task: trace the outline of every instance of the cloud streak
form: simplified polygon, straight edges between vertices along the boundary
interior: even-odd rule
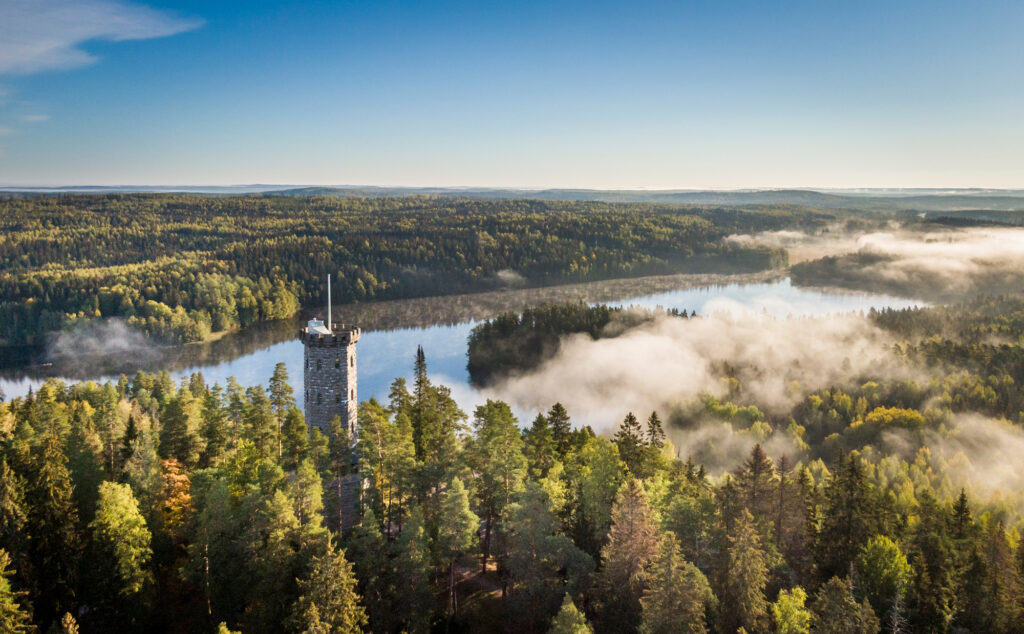
[[[82,48],[83,43],[96,40],[119,41],[150,39],[172,35],[197,28],[203,24],[203,20],[178,17],[166,12],[135,4],[113,0],[7,0],[0,4],[0,74],[13,75],[27,75],[43,71],[67,69],[93,63],[97,58]]]

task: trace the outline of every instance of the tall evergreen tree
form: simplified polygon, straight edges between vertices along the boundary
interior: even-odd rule
[[[646,438],[648,445],[659,450],[664,446],[666,438],[662,423],[656,411],[652,411],[647,421]]]
[[[505,507],[512,502],[513,497],[520,488],[526,474],[526,460],[522,452],[522,441],[515,417],[506,403],[490,400],[476,409],[473,425],[475,436],[466,451],[466,460],[474,474],[474,486],[481,518],[484,522],[484,534],[481,543],[482,551],[481,564],[484,571],[490,554],[492,535]]]
[[[34,572],[37,576],[40,595],[35,604],[37,618],[45,623],[74,606],[80,550],[80,542],[77,531],[78,513],[73,502],[73,490],[65,456],[58,435],[52,430],[45,433],[40,453],[38,470],[33,474],[29,509],[30,547]]]
[[[10,634],[27,634],[34,631],[30,610],[26,609],[24,603],[27,592],[22,591],[16,591],[12,588],[11,581],[14,571],[10,569],[11,560],[6,550],[0,549],[0,631]]]
[[[298,581],[299,597],[293,606],[291,620],[296,630],[304,632],[322,632],[332,634],[346,634],[362,632],[369,621],[361,604],[361,599],[356,591],[356,582],[351,565],[346,559],[344,553],[328,540],[323,554],[313,558],[309,574]]]
[[[744,508],[736,521],[729,539],[728,558],[724,594],[721,598],[719,620],[723,632],[732,632],[742,627],[751,634],[768,631],[768,605],[764,595],[768,577],[768,572],[759,536],[752,515]]]
[[[642,469],[643,456],[645,445],[640,424],[631,411],[624,419],[614,437],[621,458],[630,472],[636,477],[644,476]]]
[[[459,478],[454,478],[442,497],[438,521],[438,529],[435,547],[439,559],[445,563],[448,569],[448,602],[447,615],[449,623],[458,611],[455,589],[455,562],[472,548],[480,521],[478,516],[471,511],[468,494],[463,483]]]
[[[651,567],[647,588],[641,600],[642,610],[640,634],[669,634],[684,631],[694,634],[703,634],[708,631],[705,616],[706,610],[715,607],[715,598],[705,577],[696,566],[686,561],[683,557],[680,545],[674,536],[664,535],[661,539],[658,556]]]
[[[854,598],[849,580],[834,577],[819,588],[813,606],[812,630],[817,634],[878,634],[880,623],[867,600],[858,604]]]
[[[534,419],[529,429],[523,433],[524,447],[524,452],[528,462],[529,474],[536,479],[541,479],[546,477],[556,458],[556,444],[547,418],[542,414],[538,414]]]
[[[611,526],[607,543],[602,550],[603,567],[598,581],[602,607],[599,622],[601,631],[615,632],[635,630],[640,624],[641,608],[640,600],[647,586],[645,570],[658,553],[657,529],[653,513],[647,502],[647,496],[640,481],[633,477],[621,487],[611,513]]]
[[[563,457],[568,453],[572,429],[570,418],[564,406],[560,403],[556,402],[550,409],[546,417],[558,452]]]
[[[269,399],[277,424],[277,455],[281,457],[283,449],[283,440],[282,429],[289,411],[296,405],[292,389],[288,382],[288,375],[285,362],[278,362],[275,367],[268,386]]]

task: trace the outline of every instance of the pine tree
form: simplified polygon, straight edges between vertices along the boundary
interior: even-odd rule
[[[438,521],[438,530],[435,546],[439,558],[447,564],[449,580],[447,617],[449,622],[457,613],[457,606],[455,590],[455,564],[458,559],[472,548],[480,522],[479,517],[471,511],[468,494],[462,480],[455,477],[442,497]]]
[[[277,425],[277,454],[279,458],[282,454],[283,448],[282,429],[289,410],[295,408],[296,403],[293,395],[293,391],[288,382],[288,375],[285,362],[278,362],[275,366],[268,388],[270,404],[273,410]]]
[[[415,507],[409,512],[409,518],[402,530],[398,543],[398,552],[395,562],[397,586],[394,591],[403,599],[397,603],[398,616],[404,627],[404,631],[414,634],[422,634],[429,631],[434,611],[434,596],[431,590],[431,572],[429,548],[422,513]]]
[[[366,613],[361,604],[361,599],[356,591],[356,581],[351,564],[347,561],[343,552],[328,539],[324,554],[313,558],[309,574],[298,582],[299,596],[292,609],[292,622],[297,631],[320,631],[332,634],[360,633],[368,623]]]
[[[476,409],[474,420],[475,437],[466,452],[466,460],[475,475],[475,490],[481,517],[484,523],[481,564],[484,572],[490,553],[492,535],[505,507],[511,503],[513,496],[521,487],[526,474],[526,460],[522,452],[522,441],[515,417],[506,403],[489,400]]]
[[[611,526],[607,543],[601,551],[603,566],[598,583],[602,605],[600,612],[601,631],[633,631],[639,626],[641,609],[640,600],[646,586],[645,570],[658,552],[657,529],[653,513],[648,504],[646,494],[640,481],[633,477],[621,487],[611,513]]]
[[[26,634],[34,631],[31,613],[25,608],[24,600],[27,593],[22,591],[15,591],[12,587],[10,578],[14,575],[14,571],[10,569],[11,560],[6,550],[0,549],[0,631],[10,634]]]
[[[293,471],[304,458],[308,447],[308,429],[302,413],[295,407],[290,407],[285,415],[282,431],[282,446],[281,465],[287,471]]]
[[[513,621],[517,630],[540,631],[558,609],[557,598],[562,591],[574,592],[580,590],[584,579],[594,568],[593,560],[577,548],[566,536],[558,534],[559,522],[549,508],[550,500],[542,488],[534,482],[528,482],[518,501],[507,508],[505,525],[507,533],[508,555],[504,563],[510,585],[508,600]]]
[[[752,633],[768,631],[768,607],[764,592],[768,577],[768,572],[758,533],[752,515],[744,508],[738,516],[729,539],[727,574],[719,619],[726,631],[734,631],[741,627]]]
[[[587,621],[583,613],[578,610],[572,600],[568,593],[564,597],[561,608],[552,621],[548,634],[593,634],[593,629]]]
[[[673,535],[663,535],[658,555],[651,568],[647,587],[641,600],[642,610],[640,634],[668,634],[685,631],[695,634],[704,634],[707,630],[705,619],[705,609],[714,604],[714,596],[704,575],[692,564],[684,560],[678,540]]]

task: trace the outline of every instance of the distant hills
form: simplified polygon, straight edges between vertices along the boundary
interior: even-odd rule
[[[183,193],[217,195],[255,194],[297,196],[340,196],[373,197],[421,195],[492,199],[509,198],[553,200],[620,202],[642,202],[726,206],[768,205],[773,206],[800,206],[840,210],[890,212],[917,212],[1024,211],[1024,190],[956,189],[867,189],[845,190],[783,189],[742,190],[628,190],[425,187],[380,187],[372,186],[310,187],[291,187],[284,185],[253,184],[236,186],[90,186],[35,188],[0,187],[0,195],[29,195],[71,193],[89,194],[132,193]]]

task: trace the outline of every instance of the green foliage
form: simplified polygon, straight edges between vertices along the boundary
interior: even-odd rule
[[[704,575],[698,568],[684,559],[677,539],[669,534],[661,538],[659,554],[651,567],[647,588],[641,600],[642,616],[639,631],[643,634],[668,634],[680,631],[680,626],[692,634],[703,634],[708,631],[705,614],[716,607],[716,600]]]
[[[570,596],[566,594],[563,600],[561,608],[551,623],[551,626],[548,630],[548,634],[593,634],[593,629],[586,620],[585,615],[577,609]]]
[[[0,205],[0,343],[40,344],[49,332],[98,318],[119,318],[149,334],[174,342],[199,341],[216,332],[295,315],[301,305],[322,304],[322,279],[334,273],[336,300],[346,302],[434,295],[502,287],[501,271],[515,271],[533,285],[691,271],[751,271],[786,265],[783,250],[745,245],[723,239],[728,235],[789,226],[808,215],[798,211],[522,200],[478,200],[421,196],[376,199],[261,195],[216,197],[169,194],[132,194],[5,198]]]
[[[813,606],[812,630],[817,633],[826,634],[876,634],[879,630],[879,621],[867,601],[858,604],[852,595],[850,580],[833,577],[818,590]]]
[[[10,578],[15,572],[9,568],[11,561],[9,554],[4,550],[0,548],[0,630],[9,634],[26,634],[34,630],[31,620],[31,614],[23,607],[22,603],[27,593],[23,591],[15,591],[12,587]]]
[[[328,541],[323,555],[313,557],[309,574],[298,582],[299,596],[292,610],[292,622],[297,632],[323,632],[331,634],[346,634],[362,632],[367,623],[367,618],[355,588],[356,582],[351,565],[345,558],[344,552]]]
[[[138,505],[128,485],[105,482],[99,486],[99,502],[95,519],[90,523],[94,544],[106,555],[110,556],[115,564],[120,586],[119,593],[125,598],[141,592],[153,579],[147,568],[152,556],[151,535],[139,510]]]
[[[891,620],[894,606],[902,604],[911,579],[912,572],[906,557],[897,544],[886,535],[876,535],[866,544],[856,561],[855,590],[860,599],[868,599],[874,611],[884,623]]]
[[[805,606],[807,595],[803,587],[797,586],[789,590],[782,590],[771,608],[777,634],[808,634],[810,630],[810,624],[813,614]]]

